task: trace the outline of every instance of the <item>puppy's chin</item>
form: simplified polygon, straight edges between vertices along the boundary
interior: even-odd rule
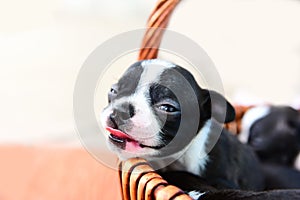
[[[108,146],[108,147],[112,152],[116,153],[119,159],[121,160],[125,160],[131,158],[139,157],[148,158],[156,157],[160,155],[160,151],[152,148],[138,146],[138,144],[133,144],[133,142],[129,142],[125,141],[124,143],[126,144],[122,144],[122,146],[114,144],[115,143],[108,138],[107,138],[106,142]]]

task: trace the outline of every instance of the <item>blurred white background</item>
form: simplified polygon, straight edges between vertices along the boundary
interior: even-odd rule
[[[77,73],[87,56],[99,45],[104,41],[117,34],[139,28],[144,28],[150,12],[157,0],[113,0],[109,1],[97,0],[14,0],[6,1],[2,0],[0,4],[0,85],[1,98],[0,109],[0,142],[5,143],[78,143],[73,121],[72,96]],[[232,102],[241,103],[253,103],[268,102],[278,104],[292,104],[300,107],[300,28],[299,24],[300,16],[300,0],[183,0],[173,15],[169,28],[189,37],[201,45],[214,62],[222,78],[226,95]]]

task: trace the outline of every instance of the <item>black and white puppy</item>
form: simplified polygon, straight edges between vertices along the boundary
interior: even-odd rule
[[[240,140],[250,145],[256,153],[262,163],[261,165],[265,176],[265,186],[267,190],[272,189],[300,189],[300,172],[294,168],[300,151],[300,113],[296,110],[288,106],[278,106],[264,105],[252,108],[246,112],[242,120],[242,130],[239,136]]]
[[[296,159],[300,151],[300,112],[288,106],[276,106],[265,105],[252,108],[246,112],[242,120],[242,130],[238,138],[243,142],[248,144],[252,147],[259,157],[261,161],[266,163],[283,165],[293,167]]]
[[[117,153],[120,159],[125,159],[133,157],[144,157],[148,159],[159,157],[174,156],[180,153],[180,157],[168,166],[165,170],[182,170],[198,175],[208,181],[209,185],[218,188],[231,188],[253,190],[263,189],[263,177],[256,157],[252,150],[238,141],[234,136],[223,129],[222,123],[232,121],[235,115],[234,109],[223,96],[215,92],[203,89],[199,86],[191,73],[182,67],[165,61],[155,59],[140,61],[130,66],[117,83],[113,85],[108,95],[109,104],[101,114],[101,120],[104,127],[108,131],[107,140],[111,150]]]

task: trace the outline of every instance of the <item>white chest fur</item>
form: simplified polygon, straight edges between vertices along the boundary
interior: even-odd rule
[[[190,145],[181,152],[182,156],[168,167],[169,168],[173,170],[181,170],[189,172],[197,175],[201,175],[204,170],[206,166],[206,164],[209,158],[206,151],[206,146],[211,128],[211,120],[210,120],[206,122],[204,126],[190,144]]]

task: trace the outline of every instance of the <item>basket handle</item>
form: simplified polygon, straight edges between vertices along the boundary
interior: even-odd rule
[[[159,0],[156,5],[149,18],[147,24],[147,29],[145,34],[144,35],[140,49],[138,57],[138,60],[154,59],[157,58],[158,54],[159,47],[161,42],[164,31],[168,24],[171,16],[175,8],[181,0]]]

